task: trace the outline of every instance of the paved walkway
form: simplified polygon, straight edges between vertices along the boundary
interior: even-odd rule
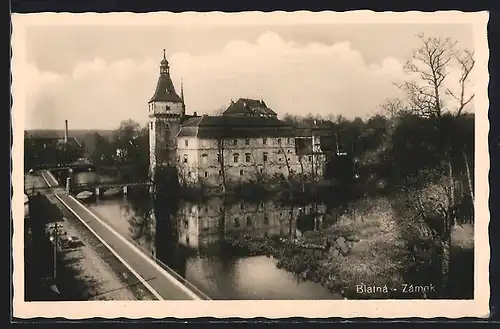
[[[133,274],[137,276],[146,287],[160,300],[197,300],[201,299],[187,288],[175,278],[169,274],[147,256],[140,251],[129,241],[124,238],[116,232],[109,226],[93,214],[85,207],[74,198],[64,193],[59,193],[55,196],[97,236],[100,237],[101,242],[111,249],[115,254],[129,269]]]
[[[55,193],[55,197],[97,237],[141,282],[158,300],[198,300],[207,298],[195,293],[189,289],[182,283],[163,269],[149,257],[145,255],[129,241],[123,237],[73,197],[65,193],[64,188],[60,187],[56,187],[57,182],[53,176],[47,171],[41,171],[41,175],[46,184],[43,184],[40,179],[30,179],[29,175],[26,176],[25,185],[26,190],[30,193],[32,185],[38,188],[49,186],[53,188],[42,192],[43,194],[50,193]]]

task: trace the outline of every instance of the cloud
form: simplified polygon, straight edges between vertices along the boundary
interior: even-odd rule
[[[385,99],[399,94],[393,83],[403,77],[402,61],[388,57],[379,63],[368,65],[363,60],[362,54],[351,46],[348,41],[330,45],[319,43],[300,45],[283,40],[278,34],[268,32],[263,34],[253,43],[237,40],[228,43],[220,51],[202,55],[195,55],[187,53],[175,53],[170,56],[171,75],[179,93],[181,78],[184,83],[187,112],[210,113],[227,106],[231,99],[242,97],[261,98],[279,114],[290,113],[295,114],[318,113],[324,115],[365,116],[374,112]],[[69,120],[71,128],[90,128],[111,129],[117,127],[120,121],[129,118],[145,124],[147,120],[147,102],[153,94],[158,74],[159,58],[153,57],[142,61],[127,59],[109,63],[97,57],[93,60],[78,63],[67,76],[37,70],[36,66],[30,66],[30,76],[33,76],[29,106],[27,127],[46,128],[56,128],[62,126],[65,119]]]

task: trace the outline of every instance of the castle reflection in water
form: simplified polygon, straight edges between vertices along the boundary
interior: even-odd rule
[[[257,203],[251,203],[239,202],[228,204],[219,198],[214,198],[202,204],[182,202],[177,213],[177,220],[179,244],[189,248],[202,249],[219,241],[222,237],[239,236],[250,234],[256,237],[269,237],[276,236],[299,237],[306,231],[313,230],[321,228],[326,207],[322,205],[293,206],[280,204],[274,201],[264,201]]]

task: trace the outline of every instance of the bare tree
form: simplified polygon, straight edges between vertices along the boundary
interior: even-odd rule
[[[290,181],[293,177],[293,169],[292,169],[288,159],[287,154],[284,149],[281,143],[277,145],[279,145],[279,153],[282,153],[284,156],[285,160],[285,164],[287,168],[288,176],[287,182],[288,181],[290,184]]]
[[[226,179],[225,164],[225,140],[222,136],[221,138],[218,138],[216,142],[217,146],[217,159],[219,166],[220,170],[219,171],[222,183],[223,193],[226,193],[227,189]]]
[[[383,114],[388,116],[390,118],[398,117],[407,111],[406,105],[402,99],[400,98],[389,98],[380,106]]]
[[[445,292],[448,283],[451,252],[451,232],[455,221],[456,203],[455,192],[456,182],[453,171],[452,160],[453,147],[445,141],[445,134],[442,117],[443,113],[448,110],[453,113],[454,118],[460,116],[464,109],[473,99],[474,95],[466,96],[466,89],[470,74],[475,64],[473,52],[456,48],[457,43],[448,38],[427,37],[420,33],[421,46],[414,51],[412,59],[406,63],[405,68],[407,72],[413,75],[416,79],[406,81],[397,85],[406,95],[407,101],[406,106],[400,102],[388,103],[385,107],[392,111],[407,107],[410,112],[425,118],[435,118],[437,123],[438,135],[437,143],[444,156],[445,162],[445,178],[438,184],[433,185],[433,190],[428,186],[412,194],[411,199],[415,209],[420,216],[430,228],[436,227],[436,217],[439,224],[439,230],[432,229],[434,237],[438,238],[442,248],[441,262],[442,287]],[[461,76],[458,82],[460,91],[458,95],[444,85],[449,73],[449,69],[453,59],[461,67]],[[462,148],[468,178],[469,186],[472,194],[472,185],[468,161]],[[448,95],[459,103],[455,108],[445,102],[443,95]],[[449,127],[448,132],[453,131],[453,127]]]
[[[461,70],[461,75],[459,81],[460,92],[457,96],[449,87],[446,91],[446,93],[456,100],[458,103],[456,110],[456,117],[460,116],[464,108],[472,101],[476,94],[472,94],[468,96],[466,94],[466,90],[470,75],[475,65],[474,52],[464,49],[455,49],[453,52],[453,56],[460,66]]]
[[[287,154],[284,149],[281,143],[279,143],[279,153],[283,153],[283,155],[285,159],[285,163],[287,168],[288,176],[285,181],[286,181],[289,187],[291,195],[290,196],[291,199],[293,199],[293,189],[292,180],[294,177],[293,173],[294,174],[293,170],[290,165]]]
[[[443,101],[442,96],[445,80],[448,75],[448,66],[453,57],[453,51],[456,44],[457,43],[448,38],[445,39],[433,37],[426,37],[424,34],[417,35],[423,45],[414,50],[412,59],[406,63],[404,67],[407,73],[417,76],[418,80],[409,80],[397,85],[406,95],[408,99],[410,109],[414,112],[425,117],[441,117],[443,110]]]

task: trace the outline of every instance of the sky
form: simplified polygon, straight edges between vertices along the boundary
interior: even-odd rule
[[[174,25],[154,26],[112,25],[31,26],[26,29],[26,63],[29,74],[27,85],[26,129],[63,129],[65,120],[69,121],[70,129],[115,129],[122,120],[132,119],[144,125],[148,119],[148,101],[153,94],[159,73],[159,63],[166,48],[172,79],[179,94],[182,80],[187,113],[212,114],[229,105],[230,101],[241,97],[262,99],[281,116],[286,113],[301,114],[342,115],[349,118],[359,117],[366,118],[376,112],[385,99],[400,95],[393,83],[405,79],[403,63],[411,58],[412,50],[419,45],[416,34],[421,33],[431,36],[450,37],[458,41],[459,46],[473,49],[473,32],[470,24],[371,24],[338,24],[323,23],[279,24]]]

